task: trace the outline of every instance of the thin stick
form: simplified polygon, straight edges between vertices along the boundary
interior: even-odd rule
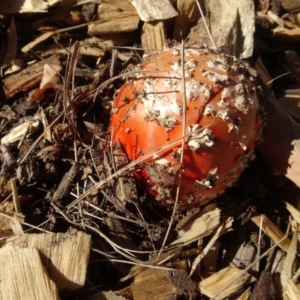
[[[18,192],[16,183],[16,179],[15,177],[11,179],[11,185],[13,197],[13,201],[16,214],[17,213],[21,213],[21,208],[20,203],[18,197]]]
[[[200,12],[201,16],[203,20],[204,25],[211,41],[211,44],[212,42],[214,48],[216,49],[218,48],[211,34],[209,29],[204,15],[200,4],[199,5],[199,0],[197,0],[196,3]]]
[[[181,69],[182,77],[183,99],[183,118],[182,133],[182,137],[186,136],[186,132],[187,116],[186,117],[187,109],[186,91],[185,70],[184,58],[185,56],[184,47],[184,43],[182,40],[181,47]],[[172,213],[168,227],[161,247],[159,254],[160,255],[165,245],[170,232],[172,226],[174,222],[176,212],[177,208],[177,204],[179,200],[181,183],[182,179],[182,170],[179,170],[178,179],[178,185],[176,191],[176,196]],[[181,143],[181,147],[180,164],[181,168],[183,166],[184,156],[184,150],[185,140],[186,139],[182,138]]]

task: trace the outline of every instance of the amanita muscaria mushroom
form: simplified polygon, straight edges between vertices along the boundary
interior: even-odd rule
[[[185,48],[182,62],[181,46],[165,50],[158,54],[148,57],[135,70],[135,75],[130,77],[115,95],[111,124],[111,134],[113,144],[121,142],[125,152],[132,161],[158,148],[164,148],[145,160],[136,167],[135,174],[143,186],[161,203],[169,207],[173,206],[181,171],[180,190],[178,207],[182,208],[200,205],[224,192],[226,188],[234,184],[243,170],[254,157],[254,148],[259,132],[260,122],[258,114],[258,105],[253,74],[248,65],[231,56],[211,50],[204,46]],[[184,117],[184,107],[186,107],[186,127],[183,131]],[[182,165],[179,157],[184,150]],[[186,133],[182,150],[182,135]],[[184,84],[186,97],[184,98]]]

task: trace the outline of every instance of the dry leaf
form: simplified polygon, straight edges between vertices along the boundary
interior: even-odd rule
[[[42,100],[44,97],[45,92],[50,89],[53,89],[53,85],[57,82],[58,78],[58,74],[61,70],[63,68],[59,65],[53,65],[45,64],[44,66],[43,75],[42,79],[40,83],[40,87],[34,90],[31,94],[31,99],[37,102]]]
[[[52,82],[53,82],[54,79],[61,70],[63,68],[59,65],[53,65],[45,64],[44,66],[44,70],[43,77],[40,84],[40,89],[42,89],[47,83]]]

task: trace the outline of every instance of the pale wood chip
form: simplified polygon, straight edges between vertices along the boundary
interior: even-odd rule
[[[140,0],[129,0],[136,9],[142,21],[149,22],[149,21],[160,20],[164,20],[169,19],[174,17],[178,14],[174,8],[171,4],[169,0],[160,0],[159,2],[156,0],[146,0],[148,1]]]
[[[225,46],[229,48],[231,54],[236,56],[241,59],[251,57],[252,55],[254,44],[255,17],[254,10],[254,4],[252,0],[239,1],[233,0],[220,1],[210,0],[206,1],[208,10],[206,15],[210,17],[205,21],[209,24],[210,32],[217,47]],[[191,43],[200,43],[198,42],[206,43],[210,46],[214,46],[208,36],[207,30],[201,17],[198,23],[197,27],[191,31],[190,38]]]
[[[178,233],[178,238],[171,244],[177,244],[182,243],[186,244],[191,242],[202,237],[204,237],[210,234],[216,228],[220,225],[220,216],[221,212],[219,208],[217,208],[213,210],[205,213],[196,219],[188,223],[180,229]]]
[[[235,256],[232,261],[235,266],[240,267],[247,267],[251,263],[254,261],[256,253],[257,250],[252,241],[247,242],[249,243],[244,243],[240,244],[240,245],[237,252],[236,252]]]
[[[250,219],[263,231],[273,240],[276,245],[277,243],[279,247],[286,252],[287,252],[290,246],[291,240],[286,237],[281,243],[280,240],[284,239],[285,234],[280,230],[278,228],[266,215],[258,215],[260,216],[255,216]]]
[[[55,32],[51,31],[47,32],[46,32],[37,37],[35,40],[24,46],[21,50],[24,53],[26,53],[33,49],[36,46],[42,42],[46,40],[55,34]]]
[[[300,211],[294,207],[294,206],[289,203],[285,201],[284,203],[285,203],[287,209],[290,213],[294,219],[299,225],[300,223]]]
[[[216,300],[224,299],[237,292],[243,289],[246,285],[252,283],[256,279],[246,272],[237,268],[233,266],[228,267],[223,269],[211,276],[205,279],[200,282],[198,287],[200,292],[205,295]]]
[[[284,21],[276,15],[276,14],[269,10],[267,13],[268,17],[272,19],[278,26],[283,27],[284,27]]]
[[[195,291],[195,283],[188,277],[187,273],[183,270],[169,270],[147,269],[135,276],[134,282],[132,286],[132,294],[134,299],[140,299],[138,300],[147,299],[154,299],[159,300],[172,299],[176,299],[176,296],[183,295],[187,292],[191,293]]]
[[[69,289],[73,290],[81,287],[84,285],[91,246],[91,237],[81,231],[74,233],[62,233],[24,234],[13,239],[13,240],[4,247],[9,247],[11,244],[16,245],[21,247],[36,248],[40,251],[41,258],[45,267],[49,273],[49,277],[56,283],[58,289]],[[40,298],[44,300],[48,298]]]
[[[140,20],[138,15],[134,7],[126,0],[109,0],[100,4],[98,8],[98,20],[91,22],[88,26],[88,34],[91,35],[110,34],[124,32],[131,32],[137,29]]]
[[[33,248],[21,248],[15,245],[8,245],[0,250],[0,263],[1,267],[0,278],[0,299],[7,300],[29,299],[32,300],[48,299],[50,300],[59,299],[58,292],[56,287],[52,280],[50,280],[46,271],[41,261],[38,250]]]
[[[163,21],[155,21],[153,22],[147,22],[143,24],[141,37],[142,45],[142,46],[146,53],[150,53],[151,54],[156,53],[162,50],[166,43],[167,38],[166,33],[165,27]]]

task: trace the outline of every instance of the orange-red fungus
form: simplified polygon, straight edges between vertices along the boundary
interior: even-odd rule
[[[211,50],[204,46],[185,48],[183,56],[180,46],[165,50],[159,54],[147,57],[143,63],[134,69],[136,75],[129,77],[115,96],[111,121],[112,144],[119,142],[123,145],[125,152],[132,161],[156,149],[161,149],[137,165],[135,174],[143,185],[160,202],[169,207],[173,206],[181,172],[178,207],[183,208],[199,205],[219,195],[235,183],[243,170],[254,157],[254,148],[259,132],[260,122],[258,114],[258,104],[254,80],[255,75],[248,65],[231,56]],[[184,145],[182,149],[182,137],[185,132]],[[183,163],[179,161],[183,150]],[[184,120],[186,120],[186,125],[183,131]],[[171,142],[177,140],[176,144]]]

